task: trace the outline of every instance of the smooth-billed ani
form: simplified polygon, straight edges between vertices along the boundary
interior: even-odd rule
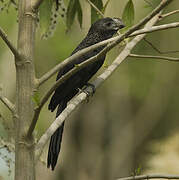
[[[56,108],[58,106],[56,117],[58,117],[61,112],[66,108],[68,101],[69,101],[78,93],[78,89],[81,88],[88,83],[89,79],[95,74],[102,65],[104,63],[105,57],[106,56],[102,56],[99,60],[80,70],[73,75],[67,80],[57,88],[52,97],[49,106],[47,108],[53,112]],[[86,36],[83,40],[72,53],[73,54],[85,48],[107,39],[112,37],[118,30],[124,27],[124,25],[121,19],[117,18],[112,18],[106,17],[108,18],[103,18],[97,21],[91,26],[87,35]],[[47,165],[48,169],[51,166],[52,171],[55,168],[60,150],[64,125],[64,121],[62,124],[55,132],[51,137],[48,154]],[[103,46],[89,52],[75,60],[76,61],[71,64],[66,65],[62,70],[60,70],[57,76],[57,81],[63,75],[73,68],[75,65],[85,61],[91,57],[94,56],[100,52],[105,46]]]

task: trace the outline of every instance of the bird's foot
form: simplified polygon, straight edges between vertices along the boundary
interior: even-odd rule
[[[86,88],[89,87],[91,87],[92,91],[92,92],[90,93],[92,97],[96,91],[95,85],[91,83],[86,83]]]
[[[85,89],[82,89],[78,88],[80,94],[82,92],[86,94],[87,95],[86,102],[88,103],[89,102],[90,92]]]
[[[87,95],[86,101],[88,104],[90,96],[94,96],[93,95],[95,92],[95,86],[93,84],[89,83],[88,83],[84,86],[86,87],[82,89],[78,88],[78,89],[80,93],[83,92]],[[86,88],[88,87],[91,87],[92,91],[92,92],[87,90]]]

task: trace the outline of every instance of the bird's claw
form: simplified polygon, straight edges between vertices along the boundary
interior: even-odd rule
[[[96,91],[95,86],[94,84],[90,83],[86,83],[86,87],[91,87],[92,91],[91,96],[93,96]]]
[[[89,83],[87,83],[85,89],[82,89],[78,88],[78,89],[80,93],[83,92],[87,95],[86,102],[88,103],[89,102],[89,98],[91,95],[92,97],[95,92],[95,86],[93,84]],[[92,92],[91,92],[86,89],[87,87],[91,87],[92,88]]]
[[[87,95],[86,102],[88,103],[89,102],[90,92],[85,89],[82,89],[78,88],[80,94],[82,92],[86,94]]]

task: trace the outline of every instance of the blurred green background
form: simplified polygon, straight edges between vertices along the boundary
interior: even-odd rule
[[[85,103],[74,112],[66,122],[60,157],[56,168],[54,172],[49,171],[43,162],[39,162],[37,169],[37,179],[53,179],[68,180],[72,179],[81,180],[92,180],[114,179],[118,177],[133,175],[135,172],[142,173],[179,173],[179,145],[178,141],[179,109],[179,63],[169,62],[161,60],[151,59],[143,59],[127,58],[120,66],[116,72],[97,90],[94,96],[90,99],[89,103]],[[60,17],[57,29],[53,36],[46,40],[42,40],[40,30],[38,29],[36,41],[35,54],[35,65],[37,77],[39,77],[51,68],[70,55],[73,50],[84,37],[90,26],[90,9],[88,4],[84,1],[80,1],[83,9],[83,24],[81,29],[77,21],[72,25],[71,30],[66,33],[66,28],[64,20]],[[15,69],[13,56],[5,45],[0,39],[0,83],[3,87],[5,95],[9,97],[13,101],[15,98]],[[145,37],[152,42],[156,47],[162,51],[166,51],[179,50],[179,29],[170,29],[170,30],[149,34]],[[0,25],[7,33],[9,38],[16,44],[17,32],[17,13],[12,7],[8,14],[4,11],[0,13]],[[48,112],[46,105],[41,113],[36,129],[36,134],[39,138],[53,121],[55,117],[55,113]],[[112,0],[109,4],[106,10],[105,16],[114,17],[121,17],[125,5],[127,1]],[[145,0],[134,0],[135,12],[135,22],[137,22],[153,9],[146,6]],[[148,45],[145,41],[141,41],[132,52],[137,54],[160,55]],[[10,126],[12,123],[10,114],[1,102],[0,107],[0,113]],[[119,52],[119,46],[108,53],[106,63],[110,64]],[[55,80],[55,76],[40,88],[40,95],[43,95]],[[179,13],[161,21],[159,24],[174,22],[179,20]],[[176,0],[166,8],[165,13],[179,8],[179,1]],[[8,138],[1,122],[0,129],[0,136]],[[46,162],[48,146],[45,147],[41,160]],[[1,163],[0,170],[0,175],[9,173]],[[163,54],[166,56],[179,57],[179,53],[173,54]],[[160,1],[151,0],[152,4],[155,5]],[[12,175],[6,179],[12,179]],[[104,66],[101,71],[105,70]]]

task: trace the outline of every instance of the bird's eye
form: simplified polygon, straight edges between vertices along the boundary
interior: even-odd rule
[[[110,27],[112,23],[110,22],[109,22],[105,24],[107,25],[105,26]]]

